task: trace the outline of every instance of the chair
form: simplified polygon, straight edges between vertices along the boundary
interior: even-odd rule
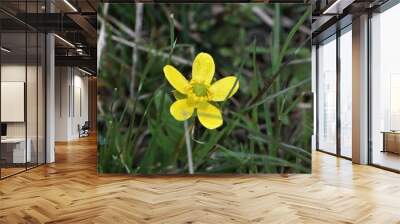
[[[90,136],[89,135],[90,125],[89,121],[85,121],[85,122],[81,127],[78,123],[78,126],[79,138],[84,137]]]

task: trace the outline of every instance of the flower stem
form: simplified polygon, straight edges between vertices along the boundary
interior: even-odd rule
[[[190,137],[188,128],[188,124],[186,120],[184,122],[185,135],[185,139],[187,151],[188,162],[189,174],[194,174],[193,164],[192,155],[192,149],[190,141]]]

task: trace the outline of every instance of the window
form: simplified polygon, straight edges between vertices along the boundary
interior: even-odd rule
[[[400,31],[397,27],[400,20],[400,5],[397,5],[379,14],[374,15],[371,19],[371,41],[371,71],[370,116],[371,123],[370,127],[371,139],[372,143],[371,154],[373,164],[397,170],[400,170],[400,102],[399,98],[400,94],[400,64],[398,58],[398,52],[400,52]]]
[[[45,47],[46,41],[45,34],[33,28],[3,12],[0,12],[0,16],[4,20],[0,25],[0,88],[1,92],[0,103],[2,137],[0,147],[0,179],[4,178],[37,166],[41,164],[45,163],[45,60],[46,56]],[[45,1],[35,1],[33,2],[18,2],[18,6],[21,12],[20,17],[27,13],[39,13]],[[15,2],[1,2],[0,6],[9,5],[15,5]],[[5,23],[6,20],[11,22]]]
[[[318,149],[324,151],[332,153],[336,153],[336,117],[336,78],[337,74],[336,69],[336,36],[333,36],[324,43],[320,44],[318,50],[318,89]]]
[[[340,37],[340,154],[345,157],[352,158],[352,35],[351,26],[349,26],[342,31],[342,35]]]

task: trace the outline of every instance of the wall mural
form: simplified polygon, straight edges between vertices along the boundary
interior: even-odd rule
[[[98,52],[99,73],[98,80],[98,173],[157,174],[206,174],[311,173],[311,137],[313,130],[311,80],[311,14],[310,6],[303,4],[266,4],[260,3],[238,4],[102,4],[99,9]]]

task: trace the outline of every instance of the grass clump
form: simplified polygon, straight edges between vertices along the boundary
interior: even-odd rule
[[[306,5],[252,4],[111,4],[106,11],[103,4],[100,8],[99,21],[105,26],[104,47],[101,54],[98,82],[98,170],[102,173],[155,174],[174,174],[187,173],[189,168],[187,155],[184,124],[174,119],[169,112],[169,107],[175,100],[173,89],[166,81],[162,69],[167,64],[175,65],[190,81],[191,63],[198,52],[207,52],[213,56],[216,64],[215,80],[232,74],[238,77],[240,85],[238,92],[229,100],[219,105],[223,113],[224,125],[215,130],[208,130],[201,126],[193,115],[188,121],[187,129],[190,134],[194,173],[309,173],[311,169],[312,103],[311,85],[310,40],[310,8]]]

